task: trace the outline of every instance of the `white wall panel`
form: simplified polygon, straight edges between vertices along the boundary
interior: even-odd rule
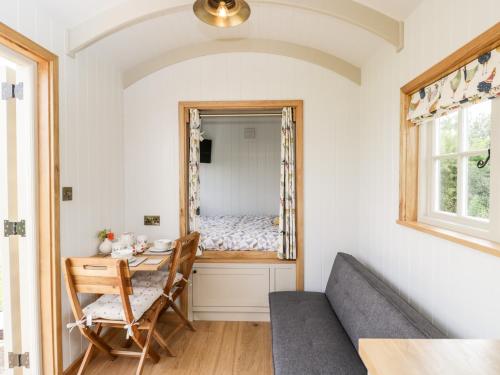
[[[358,131],[359,87],[336,74],[316,66],[290,58],[254,53],[238,53],[209,56],[191,60],[166,68],[147,77],[125,90],[124,109],[125,134],[125,224],[129,230],[149,234],[152,238],[165,237],[175,238],[179,233],[179,183],[178,102],[184,100],[233,100],[304,99],[305,267],[305,286],[307,290],[323,291],[337,250],[352,251],[356,244],[357,232],[357,191],[358,165],[356,149]],[[145,228],[142,217],[147,214],[161,214],[161,226]],[[230,70],[220,70],[220,66],[231,66]]]
[[[200,184],[201,212],[202,216],[227,215],[279,215],[280,185],[280,155],[281,117],[259,118],[229,118],[210,118],[201,120],[205,139],[212,139],[212,163],[200,163]],[[255,139],[244,139],[245,128],[255,129]]]
[[[57,23],[35,1],[25,0],[8,0],[1,3],[0,21],[19,31],[59,56],[60,94],[60,174],[61,186],[73,186],[73,201],[61,203],[61,256],[83,256],[95,253],[97,245],[96,233],[103,228],[111,228],[120,233],[123,229],[123,144],[121,75],[112,64],[102,60],[97,50],[92,48],[78,54],[76,58],[70,58],[64,54],[65,36],[65,26]],[[73,330],[71,337],[65,327],[68,322],[74,320],[67,301],[65,288],[62,286],[62,312],[64,368],[80,355],[86,342],[77,330]]]
[[[442,327],[452,336],[465,337],[500,337],[500,326],[497,321],[500,314],[500,300],[497,296],[500,283],[500,258],[489,256],[419,232],[399,226],[395,223],[398,216],[399,110],[399,88],[406,83],[490,27],[500,19],[500,8],[497,0],[485,0],[478,3],[464,0],[424,0],[407,21],[405,25],[406,38],[404,50],[397,54],[391,47],[383,48],[364,65],[361,91],[360,152],[360,177],[359,196],[360,216],[358,257],[397,288],[401,294]]]

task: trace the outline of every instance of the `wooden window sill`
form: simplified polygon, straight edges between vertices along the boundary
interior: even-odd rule
[[[445,229],[414,221],[407,221],[397,220],[397,224],[423,232],[440,238],[445,239],[470,248],[495,256],[500,257],[500,243],[495,242],[460,233],[451,230]]]

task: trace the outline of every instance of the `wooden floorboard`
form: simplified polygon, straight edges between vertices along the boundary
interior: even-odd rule
[[[168,356],[155,344],[155,348],[161,355],[161,360],[156,364],[148,360],[145,367],[144,374],[153,375],[165,374],[180,375],[212,375],[237,374],[248,375],[252,374],[267,375],[273,375],[270,324],[266,322],[217,322],[199,321],[194,323],[198,331],[194,332],[187,329],[182,330],[171,340],[171,347],[177,356],[173,358]],[[104,374],[108,375],[117,374],[122,375],[135,373],[138,360],[119,358],[111,362],[102,354],[94,357],[85,374]],[[174,328],[174,324],[162,324],[158,325],[160,332],[165,336]],[[125,336],[120,332],[112,342],[112,346],[119,347]]]

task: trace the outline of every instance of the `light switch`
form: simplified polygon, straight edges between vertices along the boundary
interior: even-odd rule
[[[144,216],[144,225],[149,226],[159,226],[160,224],[160,216],[150,215],[146,215],[148,216]]]
[[[72,187],[63,187],[62,190],[62,200],[65,201],[72,201]]]

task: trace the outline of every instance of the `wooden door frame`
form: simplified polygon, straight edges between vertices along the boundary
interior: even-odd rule
[[[179,154],[180,173],[179,177],[180,185],[180,209],[179,214],[180,236],[188,235],[188,186],[189,134],[188,128],[189,124],[189,109],[208,110],[262,110],[281,109],[285,107],[292,107],[295,116],[296,132],[296,217],[297,239],[297,259],[293,261],[279,260],[275,258],[271,259],[265,254],[259,257],[256,252],[242,253],[234,257],[226,255],[213,261],[223,263],[228,262],[232,263],[243,262],[257,263],[294,262],[296,266],[296,290],[304,290],[304,270],[303,223],[304,210],[303,199],[303,100],[258,100],[256,101],[189,101],[179,102]],[[187,296],[183,305],[187,306]]]
[[[62,373],[61,318],[61,290],[59,220],[59,171],[58,102],[58,57],[54,54],[4,24],[0,22],[0,44],[35,62],[37,67],[37,84],[35,92],[36,113],[35,120],[37,173],[38,183],[37,195],[38,245],[39,276],[40,284],[38,305],[44,307],[40,309],[41,369],[44,374]]]

